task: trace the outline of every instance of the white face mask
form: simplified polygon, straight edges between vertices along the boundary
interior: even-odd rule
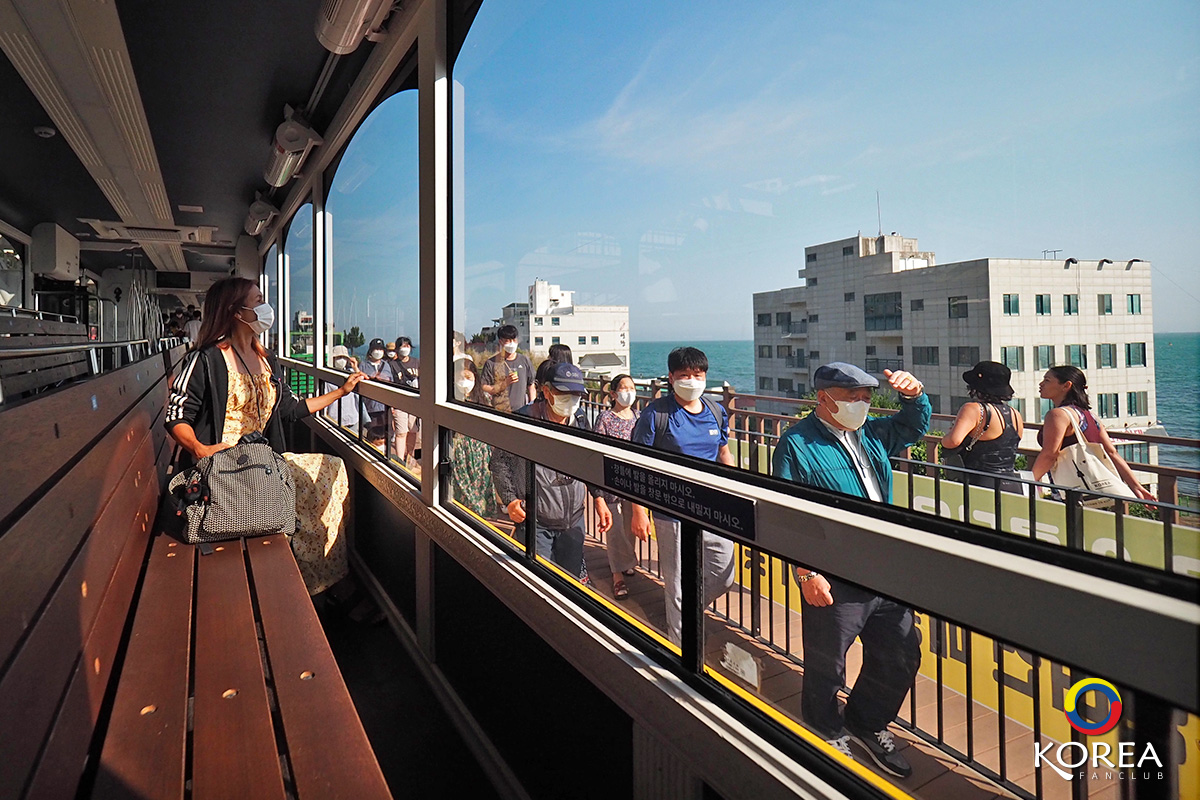
[[[275,313],[272,307],[268,304],[264,302],[253,308],[243,307],[244,309],[254,311],[257,317],[255,321],[251,322],[242,321],[249,325],[255,333],[263,333],[269,330],[273,326],[275,319]]]
[[[673,389],[678,398],[684,402],[689,403],[700,398],[706,387],[706,380],[697,378],[686,378],[677,380],[673,384]]]
[[[517,344],[514,340],[513,342],[507,342],[503,345],[503,349],[506,354],[512,354],[516,352],[517,348]]]
[[[368,353],[368,357],[372,362],[376,362],[380,361],[383,357],[385,351],[379,350],[373,350]]]
[[[838,409],[832,413],[833,419],[848,430],[856,430],[862,427],[868,417],[869,401],[835,401]]]
[[[572,418],[580,407],[582,398],[580,396],[572,394],[560,394],[554,396],[551,401],[551,406],[555,413],[561,417]]]
[[[456,380],[454,386],[456,399],[461,401],[466,400],[473,390],[475,386],[475,382],[474,378],[461,378]]]
[[[633,390],[623,390],[616,393],[616,404],[621,407],[631,407],[636,398],[636,392]]]
[[[338,357],[333,359],[333,367],[336,369],[348,369],[349,361],[346,357]]]
[[[390,359],[395,359],[396,357],[396,351],[388,351],[386,355]]]
[[[405,358],[409,356],[411,351],[411,348],[407,346],[401,346],[398,351],[400,357]]]

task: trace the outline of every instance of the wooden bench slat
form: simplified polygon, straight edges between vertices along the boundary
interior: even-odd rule
[[[195,548],[160,534],[154,540],[107,732],[93,795],[99,798],[141,798],[145,800],[181,800],[184,791],[193,586],[195,567]],[[142,712],[153,706],[151,714]]]
[[[34,765],[37,756],[95,620],[104,587],[108,585],[137,518],[148,507],[152,508],[157,496],[147,439],[143,439],[141,448],[77,554],[46,607],[0,681],[0,731],[25,730],[30,735],[10,738],[0,761],[0,797],[18,797]],[[136,485],[132,474],[140,470],[144,478]]]
[[[109,683],[127,619],[132,615],[134,594],[146,557],[150,529],[155,513],[154,496],[150,495],[141,519],[128,539],[103,599],[93,627],[71,680],[67,695],[55,721],[24,800],[54,800],[75,795]]]
[[[0,450],[6,454],[37,453],[37,458],[3,458],[0,463],[0,520],[7,518],[17,506],[81,451],[100,431],[122,415],[166,373],[163,359],[151,358],[48,395],[33,402],[0,409]],[[160,394],[156,398],[161,402],[164,395]]]
[[[86,332],[70,335],[13,335],[5,336],[0,334],[0,350],[31,347],[68,345],[89,343],[89,339]]]
[[[38,389],[52,386],[63,381],[90,375],[91,368],[86,354],[75,355],[75,360],[65,365],[45,368],[30,372],[25,372],[0,379],[0,385],[4,392],[4,397],[9,398],[33,389]]]
[[[39,334],[44,335],[67,335],[80,334],[87,335],[87,325],[80,323],[65,322],[50,320],[43,320],[31,317],[0,317],[0,334],[21,335]]]
[[[288,754],[299,800],[343,798],[391,798],[389,791],[309,597],[286,538],[281,535],[246,541],[270,667],[284,728]]]
[[[216,545],[220,550],[198,559],[195,620],[194,715],[192,782],[194,800],[285,797],[275,741],[241,541],[235,540]]]
[[[35,618],[36,613],[81,540],[125,475],[125,470],[149,434],[147,426],[160,399],[148,395],[137,408],[115,427],[68,473],[0,538],[0,586],[4,586],[4,602],[0,604],[0,666],[7,661],[13,646]],[[129,482],[153,483],[144,467],[140,478],[135,470]],[[16,456],[10,461],[28,465],[32,459]],[[4,451],[19,454],[19,450]]]

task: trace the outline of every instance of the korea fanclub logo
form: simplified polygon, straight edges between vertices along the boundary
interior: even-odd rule
[[[1138,757],[1135,752],[1138,746],[1133,742],[1118,742],[1116,754],[1108,742],[1092,742],[1090,748],[1082,742],[1067,742],[1056,746],[1052,743],[1041,746],[1034,742],[1035,767],[1048,766],[1065,780],[1070,780],[1074,772],[1087,770],[1095,777],[1126,779],[1125,770],[1138,770],[1127,775],[1129,779],[1163,778],[1163,764],[1151,743],[1147,742]],[[1065,694],[1064,714],[1071,727],[1085,736],[1100,736],[1113,730],[1120,721],[1123,707],[1120,693],[1112,684],[1100,679],[1090,678],[1076,682]],[[1108,713],[1101,721],[1089,721],[1083,717],[1084,699],[1088,692],[1096,692],[1108,699]],[[1155,770],[1148,769],[1148,763],[1157,766]]]

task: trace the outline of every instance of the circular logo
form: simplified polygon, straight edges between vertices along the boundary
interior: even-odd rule
[[[1085,735],[1102,735],[1113,729],[1120,719],[1122,710],[1122,701],[1119,693],[1113,685],[1103,680],[1091,678],[1077,682],[1067,691],[1065,699],[1065,715],[1070,725],[1076,730]],[[1106,718],[1098,722],[1089,722],[1082,717],[1079,710],[1079,700],[1088,691],[1098,691],[1109,699],[1109,712]]]

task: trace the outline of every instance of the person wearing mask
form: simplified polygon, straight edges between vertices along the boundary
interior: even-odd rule
[[[451,442],[451,483],[454,500],[482,518],[494,518],[498,513],[490,467],[492,448],[487,443],[459,433],[454,433]],[[451,374],[454,397],[457,401],[484,405],[482,386],[478,378],[478,369],[469,355],[460,352],[454,355]]]
[[[548,359],[556,362],[573,363],[573,356],[571,348],[565,344],[557,343],[550,346],[548,350]]]
[[[671,393],[647,404],[633,428],[631,438],[633,442],[722,464],[734,465],[734,459],[728,447],[728,420],[724,407],[705,394],[708,357],[698,348],[682,347],[669,352],[667,366]],[[681,644],[682,632],[680,519],[655,511],[654,518],[659,560],[664,582],[667,636],[676,645]],[[703,593],[706,606],[726,593],[734,580],[733,541],[704,531],[703,536]],[[650,532],[649,511],[643,506],[631,503],[631,532],[645,542]]]
[[[1039,397],[1052,401],[1054,406],[1045,416],[1042,429],[1038,434],[1038,443],[1042,448],[1034,463],[1032,471],[1035,479],[1041,481],[1053,468],[1063,448],[1077,443],[1073,422],[1077,422],[1086,441],[1099,444],[1103,447],[1121,479],[1139,500],[1154,500],[1155,496],[1142,486],[1127,463],[1117,451],[1105,429],[1091,413],[1085,373],[1074,365],[1049,367],[1039,385]]]
[[[633,575],[637,562],[635,536],[631,528],[631,502],[602,491],[594,498],[598,517],[606,511],[611,515],[612,523],[606,543],[606,550],[613,581],[613,595],[617,600],[626,598],[629,593],[625,578]],[[636,398],[636,387],[630,375],[621,374],[612,378],[606,385],[610,407],[600,413],[595,428],[595,432],[627,441],[631,439],[633,430],[641,414],[633,408]]]
[[[287,453],[285,423],[297,421],[350,395],[364,376],[360,373],[349,375],[341,387],[314,398],[301,399],[292,393],[277,358],[263,347],[257,337],[273,325],[274,313],[255,282],[241,278],[228,278],[214,283],[207,292],[202,325],[195,348],[183,359],[172,381],[164,419],[165,428],[187,455],[181,468],[189,468],[193,462],[235,445],[246,433],[261,432],[288,463],[295,483],[297,527],[290,543],[310,595],[318,595],[349,576],[344,518],[349,483],[344,463],[337,457],[316,453]]]
[[[1011,480],[995,479],[982,475],[968,474],[968,483],[993,489],[997,485],[1003,491],[1021,494],[1022,484],[1016,480],[1015,459],[1023,431],[1023,421],[1019,413],[1007,404],[1014,394],[1010,384],[1011,370],[1004,365],[993,361],[982,361],[962,374],[969,395],[975,402],[966,403],[959,410],[951,430],[941,439],[941,447],[949,459],[961,461],[961,466],[967,469],[1003,476]]]
[[[497,333],[501,351],[485,362],[480,376],[483,383],[483,390],[494,408],[501,411],[515,411],[534,401],[535,394],[533,382],[534,376],[533,366],[528,357],[517,352],[518,332],[515,326],[503,325]]]
[[[369,344],[366,360],[361,369],[367,379],[396,384],[397,380],[392,364],[386,360],[386,346],[382,338],[373,338]],[[383,448],[390,418],[388,407],[382,402],[366,398],[363,407],[369,417],[367,438],[372,447]]]
[[[339,399],[325,411],[326,416],[333,420],[338,425],[356,432],[359,427],[359,407],[358,398],[354,395]],[[357,360],[350,356],[347,348],[343,345],[334,345],[331,350],[331,365],[333,369],[352,373],[357,372]],[[332,390],[332,384],[323,381],[323,393]]]
[[[919,633],[915,627],[912,609],[831,576],[795,569],[803,600],[802,635],[805,663],[801,710],[805,723],[842,754],[853,758],[849,743],[858,743],[884,771],[901,778],[911,775],[911,767],[898,750],[889,727],[911,686],[920,663]],[[890,460],[926,435],[933,410],[920,382],[908,372],[884,370],[890,386],[900,395],[901,409],[894,416],[870,418],[867,411],[879,380],[854,365],[836,362],[818,367],[812,375],[818,403],[815,410],[790,427],[781,438],[773,455],[773,474],[781,479],[884,503],[892,501],[892,475]],[[837,694],[845,684],[845,655],[857,636],[863,643],[863,665],[842,715]]]
[[[514,525],[514,537],[528,547],[534,547],[538,555],[553,562],[572,575],[581,575],[583,570],[584,514],[588,488],[579,480],[539,464],[533,465],[537,494],[536,529],[531,537],[525,525],[528,465],[525,459],[497,448],[491,457],[491,471],[497,495],[505,512]],[[542,397],[516,411],[520,415],[569,427],[577,425],[576,413],[586,392],[582,374],[576,365],[557,363],[541,390]],[[599,513],[598,530],[605,533],[611,525],[611,515]]]
[[[398,409],[392,409],[393,452],[401,463],[408,463],[409,456],[415,452],[420,429],[420,421],[417,416]],[[419,359],[411,355],[413,343],[409,337],[401,336],[396,339],[393,357],[390,363],[400,385],[415,391],[419,390]]]

